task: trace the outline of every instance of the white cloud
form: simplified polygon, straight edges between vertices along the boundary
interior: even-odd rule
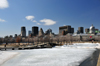
[[[31,21],[34,22],[38,22],[35,20]]]
[[[40,20],[40,22],[44,22],[45,24],[43,25],[52,25],[56,24],[56,21],[54,21],[50,19],[42,19],[44,20]]]
[[[36,24],[40,25],[42,24],[38,23]]]
[[[5,20],[1,19],[0,18],[0,22],[7,22]]]
[[[8,1],[6,0],[0,0],[0,9],[8,8],[9,6]]]
[[[28,20],[32,20],[31,21],[36,17],[32,16],[28,16],[24,17]]]

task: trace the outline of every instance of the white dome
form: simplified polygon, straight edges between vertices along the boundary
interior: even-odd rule
[[[90,30],[96,28],[92,25],[90,28]]]
[[[92,25],[90,28],[90,33],[95,33],[95,27]]]

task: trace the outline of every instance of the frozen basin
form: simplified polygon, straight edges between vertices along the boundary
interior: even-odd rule
[[[19,54],[11,59],[8,60],[4,63],[0,65],[1,66],[14,66],[12,65],[17,66],[96,66],[98,58],[98,49],[95,49],[100,45],[98,44],[85,43],[83,44],[84,43],[80,44],[77,43],[73,45],[66,45],[58,47],[58,46],[55,47],[51,49],[50,48],[48,49],[39,49],[27,50],[23,50],[17,51],[19,50],[11,51],[8,52],[20,53]]]

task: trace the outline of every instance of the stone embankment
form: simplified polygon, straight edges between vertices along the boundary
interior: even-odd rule
[[[97,66],[100,66],[100,48],[99,50],[99,55],[98,59]]]
[[[96,49],[98,50],[94,52],[92,56],[83,61],[79,66],[98,66],[98,62],[99,52],[100,50]]]
[[[29,49],[33,49],[46,48],[52,48],[53,46],[53,44],[46,43],[36,44],[31,44],[33,43],[28,44],[24,44],[20,43],[22,44],[10,44],[4,45],[6,44],[0,45],[0,50],[20,50]]]

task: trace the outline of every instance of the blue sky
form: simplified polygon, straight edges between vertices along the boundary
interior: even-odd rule
[[[52,29],[54,33],[59,33],[59,27],[65,25],[70,25],[75,28],[75,33],[79,26],[80,28],[81,26],[85,28],[89,28],[91,25],[92,23],[95,27],[96,28],[100,29],[100,0],[0,0],[0,36],[2,37],[8,35],[20,34],[21,32],[21,26],[25,26],[26,28],[27,33],[28,35],[28,30],[31,30],[32,28],[32,26],[38,26],[39,28],[43,28],[44,32],[45,31],[50,28]]]

